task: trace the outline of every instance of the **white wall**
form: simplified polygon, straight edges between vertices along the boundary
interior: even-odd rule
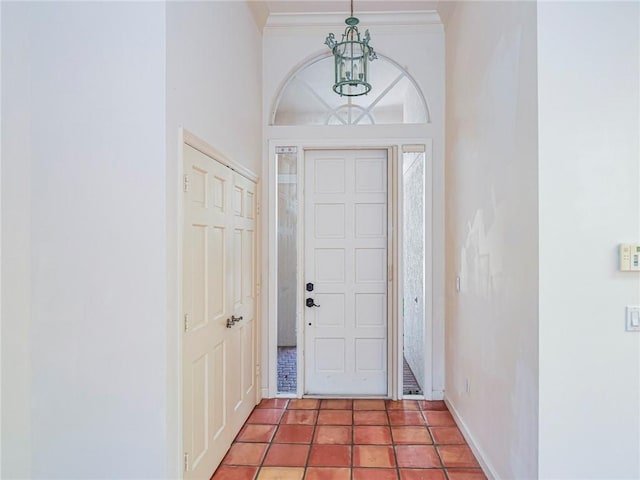
[[[529,2],[462,2],[455,5],[446,25],[447,108],[446,133],[446,398],[458,417],[491,474],[504,479],[529,479],[537,476],[538,320],[538,265],[536,59],[536,6]],[[455,291],[456,274],[461,276],[461,292]]]
[[[22,16],[16,11],[10,11],[7,3],[0,5],[2,13],[2,141],[1,150],[2,158],[2,310],[1,314],[2,372],[2,423],[2,477],[30,477],[31,434],[30,407],[31,371],[31,348],[29,340],[30,319],[30,270],[31,252],[29,232],[31,192],[30,182],[31,174],[29,138],[30,111],[22,107],[28,100],[28,86],[24,84],[28,76],[28,64],[22,59],[30,54],[29,32],[22,27]]]
[[[262,88],[262,38],[247,3],[243,1],[216,1],[212,2],[168,2],[166,7],[167,57],[167,115],[166,119],[167,177],[166,192],[167,200],[167,323],[168,339],[167,348],[169,373],[167,395],[170,402],[167,409],[168,435],[168,470],[170,478],[181,476],[181,389],[180,377],[181,345],[179,286],[176,282],[180,275],[178,233],[183,228],[178,219],[178,203],[181,192],[179,128],[183,127],[198,136],[228,158],[260,175],[262,156],[261,92]]]
[[[177,329],[177,238],[178,130],[182,125],[237,162],[259,173],[261,146],[261,37],[245,2],[185,3],[20,4],[2,3],[2,246],[2,308],[2,475],[8,477],[86,477],[131,478],[180,476],[179,333]]]
[[[640,479],[640,334],[624,332],[625,305],[640,305],[640,274],[618,272],[616,247],[620,243],[640,242],[640,7],[637,2],[555,3],[540,2],[538,6],[538,67],[539,71],[540,193],[540,479]]]
[[[3,477],[89,478],[98,475],[106,478],[161,477],[165,475],[165,306],[165,204],[164,8],[163,4],[135,3],[2,3],[2,133],[3,309],[2,313]]]
[[[168,144],[172,152],[176,150],[178,126],[183,126],[204,140],[229,158],[247,167],[255,173],[260,173],[262,125],[261,120],[262,67],[261,36],[246,2],[230,1],[210,2],[168,2],[167,7],[167,100]]]

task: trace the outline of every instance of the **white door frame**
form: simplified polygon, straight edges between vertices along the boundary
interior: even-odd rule
[[[402,283],[400,273],[402,256],[401,220],[402,204],[402,178],[401,159],[402,147],[406,145],[424,145],[427,152],[425,170],[427,180],[425,187],[428,208],[434,208],[431,196],[433,192],[432,155],[432,139],[423,137],[407,138],[356,139],[348,138],[302,140],[293,138],[273,139],[268,141],[267,157],[268,185],[265,201],[268,207],[266,231],[268,231],[265,264],[269,291],[267,304],[268,330],[264,342],[266,354],[263,358],[268,369],[268,382],[263,391],[263,397],[302,397],[304,381],[303,357],[304,339],[303,319],[304,293],[301,276],[298,280],[297,331],[298,358],[297,381],[298,389],[295,394],[278,394],[277,389],[277,168],[275,160],[275,150],[277,146],[288,146],[296,148],[298,167],[298,198],[299,211],[297,235],[298,272],[303,272],[304,262],[304,251],[303,212],[299,205],[303,205],[304,155],[305,150],[358,149],[375,149],[388,151],[390,199],[389,212],[389,259],[391,271],[388,295],[388,305],[390,309],[388,339],[389,344],[388,385],[388,398],[403,398],[401,385],[403,341],[402,336],[402,304],[398,301],[402,296]],[[425,377],[424,394],[426,399],[432,399],[434,364],[433,318],[437,313],[433,300],[426,314],[425,337],[430,340],[425,343]],[[425,276],[427,295],[431,298],[432,283],[433,233],[431,222],[425,225],[425,239],[427,246],[425,253]]]

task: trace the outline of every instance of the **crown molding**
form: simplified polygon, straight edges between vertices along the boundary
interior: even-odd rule
[[[373,26],[417,26],[442,25],[441,19],[437,11],[433,10],[425,11],[383,12],[355,12],[355,14],[360,20],[360,24],[368,27]],[[278,13],[270,14],[265,25],[265,29],[274,28],[288,28],[313,27],[334,28],[338,25],[343,25],[345,19],[349,14],[341,13]]]

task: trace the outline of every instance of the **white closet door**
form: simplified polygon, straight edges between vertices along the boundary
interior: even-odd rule
[[[232,233],[233,243],[229,260],[233,268],[228,278],[231,303],[231,314],[237,319],[230,331],[232,338],[232,360],[234,364],[228,369],[232,374],[227,385],[230,389],[228,408],[232,413],[233,430],[235,436],[254,407],[257,393],[255,369],[256,337],[255,305],[256,263],[255,257],[256,247],[256,183],[234,172]]]
[[[209,479],[255,404],[255,326],[254,312],[255,224],[255,184],[236,174],[227,167],[189,146],[184,147],[185,190],[184,194],[183,287],[184,332],[183,341],[183,439],[185,455],[185,478]],[[226,322],[233,316],[242,318],[228,327]]]

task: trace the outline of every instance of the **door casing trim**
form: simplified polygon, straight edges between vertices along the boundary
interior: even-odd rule
[[[391,273],[388,294],[388,307],[392,310],[389,315],[388,352],[388,396],[383,398],[396,399],[402,398],[401,382],[403,345],[401,331],[401,307],[399,300],[402,296],[400,272],[402,250],[399,242],[402,184],[400,157],[403,146],[424,145],[426,152],[430,152],[425,159],[429,173],[431,171],[433,139],[424,137],[420,138],[409,138],[355,139],[312,139],[304,140],[288,138],[269,140],[267,146],[267,178],[266,199],[268,224],[264,226],[268,234],[265,247],[268,277],[267,326],[266,350],[263,359],[267,368],[268,383],[262,390],[263,397],[299,398],[303,396],[304,369],[299,366],[297,373],[297,392],[293,394],[278,394],[277,389],[277,212],[277,173],[275,152],[277,146],[289,146],[297,148],[298,178],[298,192],[303,192],[304,166],[304,152],[310,150],[384,150],[388,151],[389,187],[389,236],[388,261]],[[303,293],[302,284],[298,281],[297,331],[298,365],[304,365],[304,342],[302,325]],[[425,355],[427,365],[424,398],[432,400],[433,360],[433,342],[426,342]],[[432,225],[425,218],[425,231],[428,250],[425,256],[429,264],[433,256]],[[432,336],[434,311],[432,305],[426,317],[425,336]],[[303,245],[303,225],[300,214],[298,218],[297,241],[299,246]],[[298,247],[298,271],[302,272],[304,264],[303,249]],[[425,187],[431,193],[433,177],[428,177]],[[433,271],[425,272],[433,289],[432,277]],[[308,398],[340,398],[341,396],[324,397],[315,395]],[[433,202],[429,201],[430,209],[434,208]],[[299,199],[300,206],[303,200]]]

